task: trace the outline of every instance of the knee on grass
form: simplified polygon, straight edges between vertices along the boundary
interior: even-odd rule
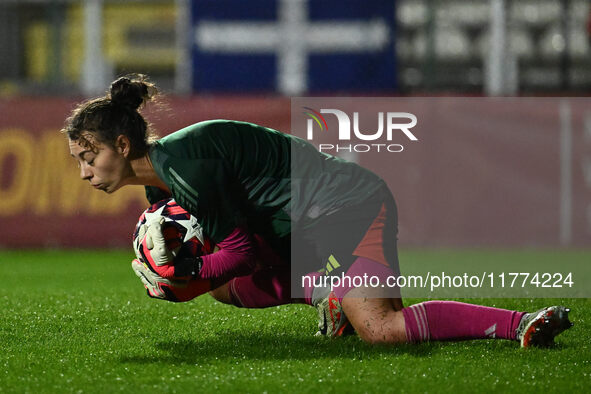
[[[392,330],[378,327],[376,328],[369,326],[361,328],[356,328],[356,332],[363,341],[370,344],[380,345],[391,344],[402,344],[407,342],[405,333],[398,332],[397,330],[394,331]]]
[[[342,300],[343,310],[348,318],[353,327],[361,339],[368,343],[375,344],[393,344],[406,343],[406,333],[403,312],[394,310],[390,299],[353,298],[346,298]]]

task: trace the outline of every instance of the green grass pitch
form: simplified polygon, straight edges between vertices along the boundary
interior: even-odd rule
[[[383,347],[365,345],[356,336],[331,340],[315,337],[315,310],[305,305],[292,305],[260,310],[241,309],[217,303],[208,294],[183,305],[149,299],[128,264],[133,255],[127,251],[0,251],[1,286],[0,291],[0,392],[47,393],[88,392],[92,393],[299,392],[557,392],[587,392],[591,384],[591,299],[470,299],[464,301],[512,309],[533,310],[549,304],[562,303],[572,308],[571,319],[576,325],[556,339],[558,345],[550,349],[520,349],[515,341],[491,340],[431,343]],[[450,252],[404,251],[400,260],[445,259]],[[537,259],[544,251],[515,254],[518,259]],[[462,255],[462,251],[453,251],[454,259]],[[422,300],[405,300],[406,306]]]

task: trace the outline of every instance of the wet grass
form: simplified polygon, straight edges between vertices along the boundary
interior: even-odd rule
[[[510,392],[585,392],[591,385],[591,299],[550,300],[546,299],[471,299],[466,301],[511,309],[530,310],[558,302],[572,307],[571,319],[576,325],[557,339],[557,345],[550,349],[520,349],[516,342],[497,340],[428,343],[417,345],[381,347],[366,345],[355,336],[333,340],[313,337],[316,311],[305,305],[290,305],[261,310],[240,309],[218,303],[206,295],[183,305],[149,299],[129,266],[131,253],[119,251],[1,251],[0,256],[1,279],[0,300],[2,315],[0,322],[0,392],[60,393],[67,392],[186,393],[203,392]],[[408,251],[402,257],[419,262],[424,253]],[[438,255],[431,252],[428,257],[445,259],[445,251]],[[421,299],[406,300],[407,305]]]

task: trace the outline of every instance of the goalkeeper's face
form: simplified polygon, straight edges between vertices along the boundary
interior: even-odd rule
[[[92,139],[87,133],[85,138],[69,141],[70,153],[76,160],[80,169],[80,177],[84,180],[88,180],[93,187],[111,194],[127,183],[126,182],[133,174],[130,163],[127,157],[129,153],[129,141],[122,141],[119,137],[114,147]]]

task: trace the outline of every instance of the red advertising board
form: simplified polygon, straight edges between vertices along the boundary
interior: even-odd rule
[[[75,107],[77,101],[58,98],[22,98],[0,101],[0,229],[0,247],[126,247],[131,245],[131,234],[140,214],[148,205],[142,186],[128,186],[111,195],[98,192],[80,180],[76,164],[69,154],[66,137],[59,132],[71,110]],[[159,135],[164,135],[195,122],[215,118],[234,118],[258,123],[282,130],[289,130],[289,99],[228,97],[218,98],[203,97],[189,99],[177,98],[164,100],[148,109],[146,115]]]
[[[400,241],[403,245],[438,246],[587,246],[591,244],[591,114],[587,99],[472,99],[452,98],[422,99],[392,98],[392,107],[415,114],[419,122],[414,129],[419,141],[406,144],[403,152],[392,153],[385,163],[382,156],[362,153],[348,155],[383,177],[395,195],[399,209]],[[69,155],[66,138],[58,131],[77,100],[46,98],[0,100],[0,247],[87,247],[128,246],[133,228],[139,215],[147,205],[142,187],[126,187],[110,196],[96,191],[79,179],[75,161]],[[198,121],[217,118],[245,120],[290,133],[290,99],[276,97],[215,97],[169,98],[160,105],[149,107],[146,115],[161,136]]]
[[[470,98],[450,97],[427,98],[417,97],[381,98],[325,98],[313,97],[292,99],[292,132],[310,141],[325,153],[342,155],[377,173],[387,182],[397,201],[399,217],[399,237],[401,245],[518,247],[525,246],[548,247],[591,245],[591,101],[583,98]]]

